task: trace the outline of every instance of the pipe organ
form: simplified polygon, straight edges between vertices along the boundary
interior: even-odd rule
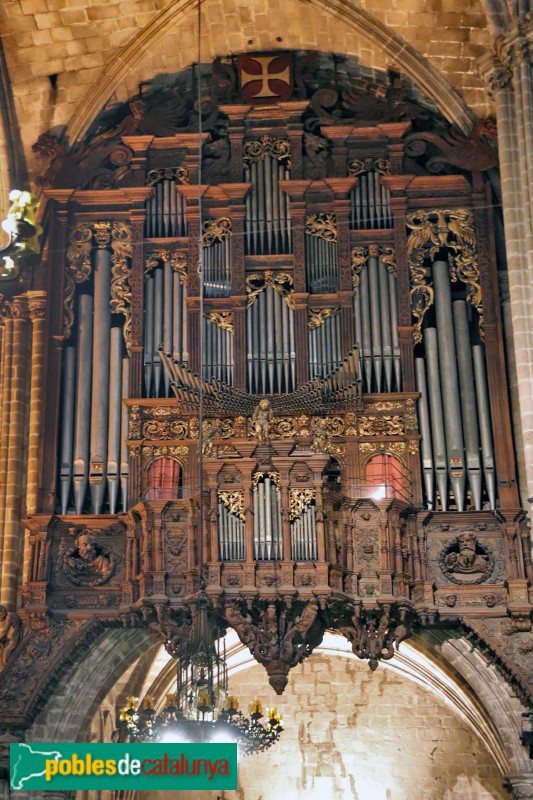
[[[297,634],[347,597],[353,614],[339,621],[337,630],[354,630],[354,608],[377,613],[398,603],[427,615],[464,615],[478,603],[504,607],[504,594],[515,592],[512,609],[520,609],[533,568],[523,534],[513,454],[491,226],[491,190],[482,173],[455,166],[435,175],[437,134],[425,134],[429,105],[415,121],[381,92],[372,103],[354,87],[346,90],[347,67],[335,73],[336,87],[321,86],[334,74],[293,52],[285,63],[300,63],[293,93],[276,100],[281,79],[265,79],[274,96],[265,103],[238,88],[239,56],[201,69],[217,94],[202,104],[202,149],[198,147],[196,98],[187,96],[174,116],[147,101],[142,124],[121,117],[116,128],[117,146],[131,159],[106,188],[50,187],[50,258],[46,278],[54,287],[47,353],[43,449],[39,511],[28,523],[39,539],[54,530],[51,552],[64,577],[80,556],[75,544],[79,530],[113,532],[93,535],[101,563],[116,563],[116,576],[87,599],[129,623],[142,607],[143,622],[185,608],[198,588],[200,562],[208,596],[219,598],[218,615],[233,601],[247,626],[263,619],[258,604],[267,602],[266,616],[287,611]],[[44,569],[39,563],[29,567],[37,598],[46,596],[56,611],[69,603],[64,582],[43,593]],[[468,560],[481,570],[471,581]],[[126,543],[111,559],[115,539]],[[508,556],[511,565],[504,581],[502,564]]]

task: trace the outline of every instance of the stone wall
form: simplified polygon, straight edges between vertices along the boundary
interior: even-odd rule
[[[353,659],[316,654],[290,673],[289,684],[281,699],[272,694],[263,668],[254,666],[233,676],[229,688],[238,696],[241,707],[245,709],[249,701],[258,697],[283,711],[286,728],[279,743],[269,751],[242,761],[240,765],[240,790],[224,793],[224,800],[405,800],[502,800],[509,797],[502,785],[501,774],[481,741],[450,709],[412,682],[381,666],[372,674],[366,664]],[[142,792],[144,799],[156,800],[158,793]],[[221,794],[204,792],[201,796],[213,800]],[[180,797],[189,800],[189,793],[181,792]]]

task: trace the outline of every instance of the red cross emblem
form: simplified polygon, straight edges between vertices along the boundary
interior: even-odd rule
[[[291,94],[292,82],[291,55],[287,53],[278,54],[273,53],[257,55],[238,55],[239,78],[242,98],[246,101],[261,104],[270,104],[275,102],[288,100]]]

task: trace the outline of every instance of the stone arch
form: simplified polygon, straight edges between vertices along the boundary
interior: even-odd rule
[[[255,39],[249,40],[246,26],[231,25],[231,14],[225,15],[217,0],[203,0],[207,12],[211,3],[216,4],[217,38],[204,37],[201,60],[208,60],[223,53],[248,51],[260,49],[317,49],[317,38],[306,34],[315,17],[325,27],[320,32],[320,50],[337,52],[343,45],[345,52],[355,54],[357,48],[376,61],[371,65],[381,68],[393,67],[407,76],[421,89],[443,115],[462,132],[468,133],[476,118],[457,92],[437,69],[412,46],[372,14],[343,0],[293,0],[290,4],[291,22],[287,17],[287,25],[281,19],[274,30],[273,15],[262,14],[260,29],[254,30]],[[196,0],[175,0],[144,27],[136,37],[117,55],[77,105],[68,125],[71,144],[80,139],[101,109],[111,98],[123,100],[135,93],[139,82],[151,78],[160,71],[160,46],[165,35],[177,29],[181,36],[172,68],[167,67],[166,72],[178,71],[196,60],[195,25]],[[283,46],[275,42],[276,34],[283,27]],[[314,14],[309,15],[309,6],[313,7]],[[283,17],[286,8],[279,10]]]

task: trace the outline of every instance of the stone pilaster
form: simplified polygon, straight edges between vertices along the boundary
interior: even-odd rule
[[[510,792],[512,800],[533,800],[533,773],[527,773],[523,774],[508,775],[505,780],[505,786]]]

